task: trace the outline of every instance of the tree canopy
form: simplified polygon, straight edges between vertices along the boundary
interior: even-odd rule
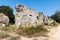
[[[14,23],[14,19],[15,17],[13,13],[13,9],[11,7],[2,5],[1,7],[0,5],[0,12],[3,12],[7,17],[8,15],[10,23]]]
[[[60,11],[56,11],[54,15],[53,15],[50,17],[56,21],[56,22],[60,23]]]

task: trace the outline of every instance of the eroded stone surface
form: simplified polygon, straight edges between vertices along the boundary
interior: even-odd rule
[[[30,25],[31,24],[36,25],[37,24],[37,20],[36,16],[37,18],[37,13],[33,10],[25,6],[20,5],[16,5],[16,18],[15,22],[16,20],[15,24],[18,26],[25,25]]]
[[[32,9],[27,7],[27,6],[17,4],[16,6],[16,10],[15,23],[16,27],[23,26],[27,26],[31,25],[36,26],[34,25],[39,25],[43,24],[47,22],[47,24],[51,23],[51,19],[47,16],[47,18],[41,13],[37,13],[36,11]],[[46,19],[46,20],[45,21],[45,19]]]
[[[10,24],[9,23],[9,17],[4,15],[3,13],[0,13],[0,25],[3,26]]]

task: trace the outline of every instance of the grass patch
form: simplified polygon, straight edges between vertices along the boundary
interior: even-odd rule
[[[37,25],[34,27],[35,26],[28,27],[30,28],[26,27],[27,28],[20,27],[17,29],[13,28],[15,27],[10,26],[4,27],[0,27],[0,30],[4,31],[9,34],[11,33],[15,33],[23,36],[29,36],[27,37],[35,36],[39,36],[48,32],[48,30],[42,25]]]
[[[49,32],[48,31],[45,27],[44,29],[44,26],[40,25],[36,25],[36,27],[33,26],[29,28],[26,28],[22,29],[24,28],[18,29],[16,33],[22,35],[24,35],[33,36],[38,34],[39,35],[43,33]]]
[[[6,33],[1,32],[0,35],[0,39],[3,38],[9,37],[10,35]]]
[[[9,25],[8,25],[4,27],[0,27],[0,31],[4,31],[8,33],[11,33],[15,31],[15,28]]]

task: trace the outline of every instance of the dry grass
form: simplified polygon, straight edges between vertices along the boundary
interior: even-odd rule
[[[49,31],[45,28],[43,27],[45,26],[40,25],[36,25],[36,27],[32,26],[28,28],[24,28],[20,27],[17,29],[16,29],[13,27],[9,25],[9,26],[4,27],[0,27],[0,31],[5,31],[7,33],[5,34],[1,34],[1,38],[8,37],[12,36],[10,34],[14,33],[20,35],[27,37],[31,37],[42,36],[42,34],[44,34],[48,32]],[[14,37],[13,37],[9,40],[18,40]],[[4,35],[5,35],[5,36],[4,37]]]
[[[51,26],[56,27],[58,27],[58,23],[54,21],[51,23]]]
[[[6,33],[2,32],[0,32],[0,39],[3,38],[9,37],[10,35]]]
[[[33,27],[33,26],[29,28],[23,28],[21,27],[17,29],[16,33],[24,36],[30,36],[28,37],[32,36],[31,37],[35,36],[39,36],[46,33],[47,32],[49,31],[45,28],[43,27],[45,26],[40,25],[36,25],[36,27]]]

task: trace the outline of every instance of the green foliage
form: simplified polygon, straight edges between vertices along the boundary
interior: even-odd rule
[[[56,22],[60,23],[60,11],[58,11],[53,15],[50,17],[56,21]]]
[[[8,6],[3,6],[5,5],[1,6],[0,7],[0,14],[2,12],[3,13],[7,16],[9,17],[10,21],[10,23],[14,23],[14,19],[15,17],[13,13],[13,9]]]
[[[49,31],[45,28],[43,27],[45,26],[40,25],[36,25],[36,27],[33,26],[29,28],[24,28],[18,29],[16,33],[22,35],[36,35],[37,33],[41,33],[44,32],[42,33],[46,32],[45,33]],[[18,32],[18,30],[19,30],[19,31]]]
[[[57,27],[58,25],[58,23],[54,21],[51,23],[52,26]]]

